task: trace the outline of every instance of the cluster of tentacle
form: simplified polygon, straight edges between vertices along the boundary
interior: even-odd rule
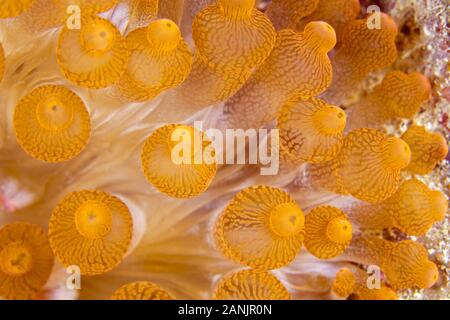
[[[429,80],[419,72],[408,73],[391,69],[398,56],[395,41],[399,31],[393,19],[385,13],[360,16],[359,0],[273,0],[263,12],[253,0],[223,0],[178,4],[154,0],[130,0],[123,4],[113,0],[90,1],[86,0],[7,0],[0,3],[0,17],[38,32],[59,28],[53,54],[59,82],[47,77],[28,87],[23,95],[13,103],[12,124],[15,140],[24,155],[42,165],[71,165],[85,151],[89,159],[110,150],[95,150],[102,142],[90,146],[91,137],[106,131],[101,126],[111,118],[86,103],[86,92],[116,98],[133,107],[138,103],[148,106],[146,116],[130,129],[135,140],[130,145],[139,145],[139,155],[129,156],[134,167],[138,168],[147,188],[161,198],[168,197],[187,205],[196,197],[207,197],[211,184],[220,175],[216,147],[206,133],[191,125],[191,119],[210,106],[216,105],[212,121],[220,130],[278,128],[281,165],[283,170],[302,173],[307,181],[304,190],[344,196],[346,200],[305,206],[290,184],[287,188],[270,186],[270,179],[258,184],[227,190],[228,201],[217,216],[211,218],[210,245],[226,259],[244,267],[216,278],[210,299],[288,299],[302,295],[291,282],[291,275],[309,291],[321,291],[321,297],[341,299],[397,299],[396,290],[432,287],[439,278],[438,268],[421,244],[412,240],[394,241],[383,238],[383,231],[397,229],[406,236],[422,236],[435,224],[445,219],[449,202],[442,192],[431,188],[414,176],[430,174],[448,154],[448,143],[443,136],[414,123],[414,119],[430,96],[432,88]],[[0,296],[9,299],[34,298],[49,280],[55,258],[65,267],[78,266],[83,276],[106,274],[120,265],[133,248],[132,241],[137,229],[131,206],[119,196],[98,190],[77,190],[76,185],[63,192],[49,183],[49,189],[58,190],[59,199],[46,199],[55,205],[49,216],[47,233],[38,226],[22,222],[0,225]],[[167,300],[176,298],[169,290],[149,281],[137,281],[120,286],[110,297],[119,300]],[[381,82],[355,102],[361,83],[372,73],[391,67]],[[10,49],[0,43],[0,81],[9,80],[15,71],[8,68]],[[124,4],[127,14],[126,28],[99,14]],[[385,126],[407,119],[411,124],[402,135],[388,133]],[[377,286],[370,286],[369,268],[376,265],[384,275]],[[299,256],[312,260],[319,276],[312,276]],[[79,10],[79,27],[74,17]]]

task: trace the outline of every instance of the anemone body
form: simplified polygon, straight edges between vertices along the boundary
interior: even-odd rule
[[[352,237],[352,225],[344,213],[337,208],[330,206],[320,206],[322,207],[317,207],[307,214],[305,221],[305,248],[313,255],[321,259],[328,259],[336,257],[343,253],[350,244]]]
[[[285,104],[280,110],[277,117],[277,127],[280,131],[280,153],[283,160],[289,164],[297,164],[303,162],[318,163],[327,161],[332,159],[340,152],[344,137],[343,133],[346,123],[346,116],[344,111],[337,107],[328,104],[318,99],[312,98],[306,101],[295,101]]]
[[[36,296],[38,292],[47,282],[51,274],[54,262],[54,258],[45,232],[38,226],[22,222],[7,224],[0,228],[0,297],[8,299],[30,299]]]
[[[91,130],[90,117],[83,102],[75,93],[64,87],[49,85],[39,87],[33,90],[20,100],[15,109],[14,114],[14,127],[17,139],[22,148],[31,156],[37,159],[48,162],[59,162],[68,160],[73,158],[80,154],[87,144],[89,139]]]
[[[225,256],[237,262],[251,267],[255,269],[275,269],[286,265],[294,259],[302,245],[304,237],[304,214],[289,194],[279,189],[265,186],[257,186],[242,190],[237,194],[217,220],[215,225],[214,236],[216,244]]]
[[[194,60],[193,69],[187,80],[160,105],[152,115],[152,121],[168,121],[177,122],[189,116],[207,106],[227,99],[239,90],[249,78],[254,69],[261,65],[269,55],[272,50],[276,40],[276,32],[269,19],[254,7],[254,0],[241,2],[236,2],[232,0],[221,0],[216,3],[205,8],[198,13],[193,22],[193,31],[192,35],[196,48],[196,53]],[[203,85],[208,82],[208,87]],[[197,94],[201,90],[201,95]]]
[[[124,73],[129,57],[130,52],[127,48],[125,40],[115,26],[109,20],[94,16],[89,16],[82,19],[81,25],[81,29],[69,29],[66,25],[60,33],[57,50],[57,60],[61,71],[66,78],[78,86],[97,89],[104,88],[114,84],[119,80]]]
[[[214,153],[214,149],[210,141],[206,139],[205,135],[193,127],[173,124],[164,126],[156,130],[146,141],[143,147],[141,155],[141,163],[144,174],[148,181],[157,189],[161,192],[172,197],[179,198],[189,198],[197,196],[205,191],[213,180],[217,170],[217,165]],[[180,157],[179,161],[175,161],[175,157]],[[180,146],[179,151],[177,146]]]
[[[227,128],[259,128],[275,120],[277,112],[282,105],[288,101],[296,99],[306,100],[317,95],[325,90],[331,82],[332,68],[327,54],[334,46],[336,42],[335,33],[331,26],[323,22],[312,22],[306,27],[304,32],[298,33],[289,29],[279,31],[275,47],[271,54],[262,66],[258,68],[249,80],[237,93],[226,102],[223,111],[223,120]]]
[[[221,300],[290,300],[290,294],[279,280],[269,272],[247,269],[248,270],[243,270],[226,275],[219,281],[214,290],[214,299]]]
[[[359,236],[353,240],[346,254],[347,258],[356,262],[368,265],[375,265],[379,266],[386,276],[389,284],[395,289],[418,288],[428,288],[434,285],[438,279],[438,270],[435,264],[428,259],[428,251],[420,244],[411,240],[407,240],[396,242],[392,242],[373,236]]]
[[[66,267],[73,265],[79,266],[82,275],[97,275],[109,271],[118,265],[123,259],[131,242],[133,226],[132,218],[127,206],[118,198],[105,192],[84,190],[73,192],[65,196],[54,209],[50,218],[48,232],[50,244],[57,259]]]
[[[409,164],[405,169],[405,170],[418,175],[423,175],[431,173],[438,163],[446,158],[449,150],[447,141],[441,134],[430,132],[424,127],[416,125],[412,125],[401,137],[409,146],[411,150],[411,160]]]
[[[377,204],[360,203],[355,205],[348,209],[348,213],[351,220],[361,228],[373,229],[396,228],[409,235],[416,236],[422,236],[436,223],[443,220],[448,208],[448,202],[444,194],[439,191],[432,190],[423,183],[416,179],[412,179],[404,182],[400,185],[396,193],[382,202]]]
[[[397,52],[395,41],[398,31],[397,27],[392,18],[381,12],[380,21],[381,28],[369,28],[368,25],[373,16],[363,19],[350,22],[344,30],[340,47],[332,58],[333,72],[333,80],[331,86],[321,97],[327,102],[339,106],[358,88],[362,80],[371,72],[391,65],[397,59]]]
[[[411,155],[409,147],[403,140],[395,137],[387,137],[383,132],[373,129],[358,129],[351,132],[345,137],[341,151],[337,157],[330,161],[312,167],[310,175],[317,185],[322,185],[325,189],[342,194],[349,194],[360,200],[372,203],[377,203],[382,201],[393,195],[397,190],[401,181],[401,177],[400,173],[409,163]],[[330,182],[330,175],[334,175],[335,181]]]
[[[341,298],[347,299],[355,290],[356,285],[356,281],[355,277],[353,273],[350,269],[344,267],[339,269],[335,276],[332,286],[331,291],[336,295]]]
[[[380,128],[386,123],[392,120],[403,118],[404,119],[412,119],[420,109],[421,105],[429,98],[431,88],[428,79],[419,73],[415,73],[407,74],[400,71],[392,71],[384,78],[383,82],[374,89],[370,94],[366,96],[351,110],[348,129],[354,129],[366,127],[375,128]]]
[[[127,284],[121,287],[112,295],[111,299],[114,300],[173,300],[174,298],[166,291],[159,286],[155,284],[150,282],[141,281]]]
[[[131,53],[126,69],[125,73],[121,78],[117,85],[120,92],[123,96],[132,101],[144,101],[152,99],[164,91],[177,86],[185,80],[191,70],[192,62],[191,53],[187,44],[181,37],[180,31],[173,21],[166,19],[161,19],[151,23],[147,28],[139,28],[130,33],[127,37],[127,46]]]

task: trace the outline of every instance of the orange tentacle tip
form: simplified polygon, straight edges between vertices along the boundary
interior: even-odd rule
[[[248,269],[235,272],[233,272],[220,279],[215,288],[214,293],[214,299],[219,300],[290,300],[291,298],[289,293],[283,285],[275,276],[268,272]]]
[[[111,298],[113,300],[172,300],[175,298],[165,290],[158,285],[151,282],[145,281],[140,281],[127,284],[121,287],[116,291],[114,293]]]
[[[301,209],[288,193],[280,189],[266,186],[255,186],[243,190],[235,196],[215,223],[214,236],[216,244],[225,256],[239,263],[258,269],[268,270],[283,267],[292,261],[300,250],[303,242],[304,234],[304,215]]]
[[[58,260],[65,266],[78,265],[83,275],[98,275],[109,271],[115,267],[123,260],[131,242],[133,230],[132,216],[126,204],[117,197],[102,191],[94,191],[84,190],[70,193],[64,197],[54,209],[50,218],[48,232],[50,244]]]
[[[66,78],[78,86],[96,89],[105,88],[117,82],[124,73],[129,57],[130,53],[126,45],[126,42],[116,27],[108,20],[95,16],[83,16],[80,29],[69,29],[66,25],[60,34],[57,49],[57,60],[61,71]]]
[[[219,0],[217,3],[207,7],[198,13],[193,22],[193,38],[196,45],[197,54],[201,56],[204,63],[208,65],[211,69],[221,74],[232,75],[238,76],[260,65],[269,55],[275,43],[276,37],[276,32],[271,22],[265,15],[254,8],[255,0],[245,0],[241,1],[231,0]]]
[[[169,196],[177,198],[191,198],[197,196],[206,191],[217,173],[217,164],[214,146],[202,132],[193,127],[184,125],[171,124],[159,128],[146,140],[141,153],[141,163],[144,174],[148,181],[159,191]]]
[[[85,105],[78,95],[66,88],[61,86],[47,85],[34,89],[21,99],[15,108],[14,115],[14,127],[17,139],[22,148],[31,156],[35,158],[43,161],[55,163],[69,160],[75,157],[81,153],[87,145],[91,132],[90,117]]]
[[[428,258],[428,252],[423,246],[416,242],[409,240],[391,244],[390,252],[382,252],[382,268],[386,275],[390,284],[395,288],[404,289],[415,287],[421,288],[423,289],[432,287],[437,281],[439,277],[438,269],[435,263],[431,262]]]
[[[448,143],[444,137],[441,134],[428,131],[425,127],[419,126],[414,124],[400,137],[408,144],[411,150],[411,163],[404,169],[414,174],[423,175],[431,173],[438,163],[446,158],[449,150]]]
[[[380,211],[389,213],[393,222],[393,226],[398,228],[402,231],[409,235],[418,236],[424,235],[435,223],[444,220],[448,207],[448,200],[442,192],[430,189],[428,186],[416,179],[412,179],[405,182],[400,186],[398,191],[392,197],[381,203]]]
[[[401,177],[400,172],[409,164],[411,156],[411,152],[409,147],[405,141],[395,137],[387,137],[383,132],[373,129],[366,129],[365,128],[352,131],[345,138],[340,154],[332,161],[336,161],[336,172],[338,180],[338,184],[347,192],[358,199],[368,202],[375,203],[381,202],[394,194],[397,190],[401,181]]]
[[[279,110],[277,121],[277,126],[280,131],[280,152],[283,159],[289,163],[299,163],[303,162],[318,163],[324,162],[332,159],[337,156],[341,148],[344,137],[344,131],[346,123],[346,114],[342,109],[328,104],[318,99],[312,98],[308,100],[292,102],[286,104]]]
[[[8,299],[32,299],[47,282],[51,274],[54,262],[54,257],[44,230],[38,226],[23,222],[14,223],[3,225],[0,229],[0,297]]]
[[[356,277],[350,269],[344,267],[339,269],[335,276],[332,285],[331,292],[341,298],[347,298],[355,291],[356,287]]]
[[[350,126],[352,129],[366,127],[381,128],[386,122],[402,118],[407,119],[412,119],[417,113],[425,101],[430,97],[431,87],[429,80],[420,73],[415,73],[407,74],[400,71],[392,71],[386,76],[381,84],[374,88],[373,92],[366,96],[353,107],[351,111]]]
[[[322,206],[313,209],[310,213],[306,215],[305,222],[305,248],[312,254],[321,259],[328,259],[336,257],[342,254],[350,244],[352,237],[352,225],[343,212],[337,208],[330,206]]]
[[[125,73],[117,84],[120,93],[128,99],[132,101],[136,101],[140,102],[152,99],[162,92],[180,85],[188,76],[191,70],[192,64],[192,55],[187,43],[182,38],[179,28],[173,21],[166,19],[160,19],[151,23],[148,27],[136,29],[126,37],[127,46],[131,53],[130,57],[127,64]]]

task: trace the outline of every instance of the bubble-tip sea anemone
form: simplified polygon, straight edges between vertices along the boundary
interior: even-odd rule
[[[19,143],[25,151],[33,157],[37,159],[49,162],[59,162],[68,160],[77,156],[85,147],[88,142],[91,131],[90,117],[85,105],[79,96],[70,90],[61,86],[47,85],[34,89],[21,99],[17,105],[14,112],[14,127],[17,139]]]
[[[214,291],[214,298],[220,300],[290,300],[290,295],[283,285],[275,276],[268,272],[247,269],[225,275],[217,284]]]
[[[302,245],[304,237],[304,214],[289,194],[282,190],[266,186],[256,186],[241,191],[236,195],[216,221],[214,233],[216,244],[224,255],[240,263],[259,269],[275,269],[286,265],[294,259]]]
[[[119,288],[113,295],[111,299],[114,300],[172,300],[173,298],[172,296],[159,286],[153,283],[149,282],[141,281],[127,284]]]
[[[29,299],[34,297],[37,293],[46,283],[51,275],[54,259],[47,237],[44,231],[38,226],[21,222],[3,225],[0,229],[0,297],[8,299]]]
[[[57,259],[65,266],[78,265],[83,275],[95,275],[105,273],[119,264],[123,259],[131,243],[133,223],[128,207],[117,197],[101,191],[85,191],[73,192],[65,196],[54,209],[49,224],[49,241]]]

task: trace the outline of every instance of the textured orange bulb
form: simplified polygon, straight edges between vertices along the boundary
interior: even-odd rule
[[[331,291],[338,296],[342,298],[346,298],[350,296],[354,292],[356,285],[356,280],[354,275],[352,271],[344,267],[339,270],[336,274],[332,286]]]
[[[187,79],[163,101],[151,115],[151,120],[155,122],[180,122],[203,108],[228,99],[244,85],[255,69],[261,65],[271,53],[276,41],[276,32],[269,19],[261,12],[254,7],[254,1],[219,1],[206,7],[197,13],[193,21],[192,30],[192,35],[196,48],[192,71]]]
[[[169,293],[159,286],[155,284],[150,282],[141,281],[127,284],[121,287],[112,295],[111,299],[114,300],[172,300],[174,299]]]
[[[419,73],[415,73],[407,74],[400,71],[392,71],[386,76],[381,84],[375,87],[373,91],[361,99],[355,106],[351,108],[350,114],[349,125],[350,129],[363,128],[363,127],[380,128],[387,122],[401,118],[408,119],[412,119],[419,111],[424,102],[430,97],[431,88],[429,80]]]
[[[256,186],[241,191],[236,195],[216,221],[214,235],[216,244],[225,256],[239,263],[258,269],[275,269],[286,265],[294,259],[302,246],[304,234],[304,217],[302,211],[291,197],[287,193],[280,189],[264,186]]]
[[[86,146],[90,136],[91,127],[89,114],[83,102],[75,93],[64,87],[60,86],[42,86],[33,90],[20,100],[15,109],[14,114],[14,127],[17,139],[19,143],[25,151],[33,157],[37,159],[49,162],[59,162],[69,160],[77,156]]]
[[[146,141],[142,149],[141,158],[142,168],[145,176],[152,185],[161,192],[172,197],[179,198],[189,198],[197,196],[206,191],[216,174],[217,166],[213,148],[211,141],[207,140],[205,135],[192,127],[172,124],[164,126],[156,130]],[[177,146],[181,147],[177,153]],[[182,147],[185,142],[187,147]],[[174,157],[180,157],[180,159],[174,159]],[[188,151],[190,154],[183,154]]]
[[[387,170],[392,169],[402,169],[408,166],[411,158],[411,152],[410,148],[407,143],[403,140],[395,137],[391,137],[383,141],[381,145],[381,152],[383,161],[383,165]]]
[[[352,225],[342,211],[334,207],[328,206],[316,207],[306,216],[305,223],[305,246],[308,251],[315,256],[321,259],[328,259],[333,258],[342,254],[350,244],[352,237]]]
[[[224,74],[235,75],[236,77],[244,71],[248,71],[252,68],[261,64],[273,48],[274,43],[275,31],[269,20],[260,12],[253,8],[255,1],[251,0],[240,1],[232,0],[220,0],[217,4],[209,6],[197,14],[193,22],[193,38],[196,45],[197,54],[201,57],[203,62],[215,71]]]
[[[411,149],[411,161],[405,170],[415,174],[422,175],[429,174],[436,167],[437,163],[445,159],[448,153],[448,143],[444,137],[440,134],[427,131],[425,128],[417,125],[413,125],[402,135],[402,139],[408,144]]]
[[[140,102],[153,99],[162,92],[180,85],[188,76],[191,70],[192,62],[191,52],[186,42],[182,39],[179,28],[173,21],[166,19],[161,19],[153,22],[146,28],[140,28],[133,31],[127,36],[127,46],[131,53],[126,69],[125,73],[121,78],[117,85],[120,92],[128,100]]]
[[[435,264],[428,259],[428,251],[420,244],[411,240],[407,240],[396,242],[388,241],[374,236],[364,235],[354,239],[346,254],[353,261],[365,264],[374,264],[379,266],[386,276],[388,282],[394,289],[421,288],[428,288],[434,285],[438,279],[438,272]]]
[[[125,71],[126,65],[130,54],[127,48],[125,40],[115,26],[107,20],[96,16],[90,16],[81,20],[81,29],[69,29],[66,25],[60,33],[57,50],[57,60],[61,71],[67,79],[82,87],[93,88],[97,89],[107,87],[118,81]]]
[[[312,98],[305,101],[299,101],[286,104],[282,107],[278,114],[277,121],[277,127],[280,131],[280,151],[282,159],[288,163],[298,164],[303,161],[307,162],[316,163],[324,162],[336,157],[340,150],[344,139],[343,134],[346,123],[346,116],[344,111],[337,107],[329,105],[318,99]]]
[[[0,228],[0,296],[7,299],[30,299],[36,296],[39,290],[45,285],[49,278],[53,268],[54,258],[46,235],[42,229],[38,226],[22,222],[7,224]]]
[[[423,235],[436,223],[443,220],[448,208],[448,200],[442,192],[430,189],[428,186],[416,179],[411,179],[402,183],[396,193],[382,202],[377,204],[371,204],[363,203],[353,206],[349,210],[350,219],[361,228],[372,229],[397,228],[408,235],[419,236]]]
[[[388,138],[380,131],[369,129],[360,129],[350,132],[346,138],[345,137],[341,152],[335,160],[337,164],[336,173],[339,185],[347,192],[353,196],[361,200],[373,203],[380,202],[386,199],[395,193],[400,183],[400,171],[406,167],[410,160],[410,150],[407,144],[403,140],[396,138]]]
[[[268,272],[252,270],[242,270],[225,276],[218,282],[214,291],[214,299],[221,300],[290,300],[290,295],[281,282],[274,276]]]
[[[126,205],[118,198],[102,191],[77,191],[69,194],[62,199],[53,211],[49,224],[49,241],[57,259],[65,266],[78,265],[83,275],[97,275],[109,271],[118,265],[123,259],[131,242],[133,227],[132,217]]]
[[[322,22],[311,22],[301,34],[289,29],[279,31],[274,49],[266,60],[254,73],[244,86],[232,97],[225,103],[223,121],[227,128],[260,128],[274,121],[280,108],[289,101],[307,100],[323,92],[330,85],[332,78],[332,67],[327,53],[335,43],[335,33],[331,26]]]

